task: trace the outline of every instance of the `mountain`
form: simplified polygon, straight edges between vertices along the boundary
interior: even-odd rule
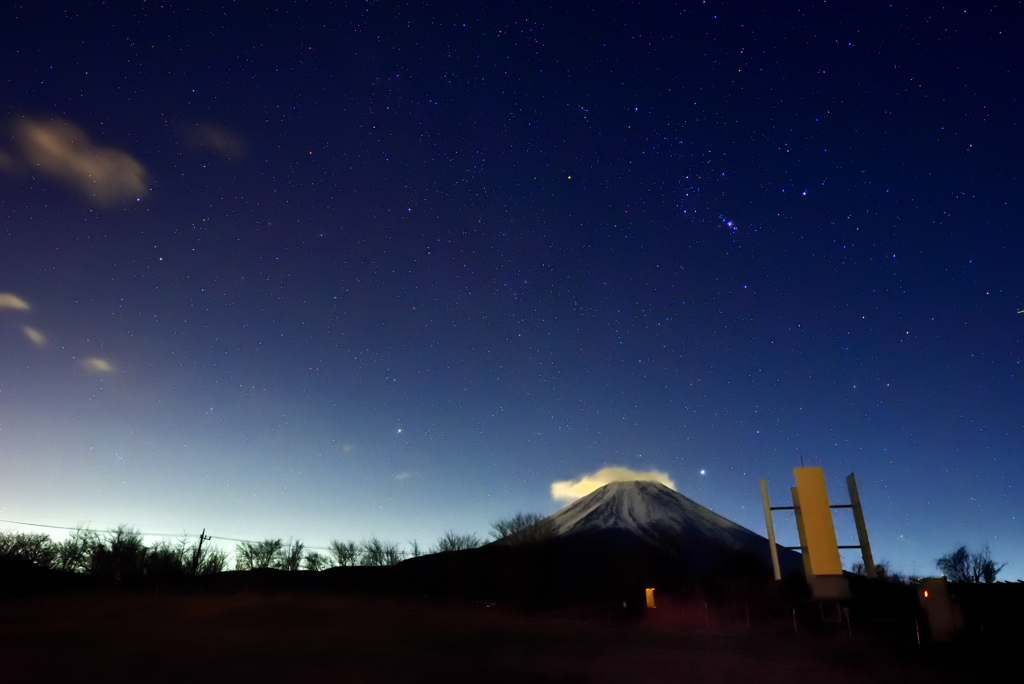
[[[656,548],[676,559],[683,569],[691,573],[758,574],[771,573],[770,552],[767,539],[733,522],[660,483],[647,481],[611,482],[540,522],[539,527],[548,538],[581,543],[599,543],[603,540],[632,547],[643,546]],[[785,575],[802,571],[802,561],[798,553],[778,546],[781,567]]]
[[[740,545],[749,541],[749,535],[758,536],[745,528],[717,514],[662,484],[648,481],[613,482],[596,490],[546,519],[545,524],[553,535],[558,536],[612,529],[624,530],[657,544],[664,535],[682,535],[697,533],[716,538],[725,543]]]
[[[510,596],[543,601],[613,599],[653,586],[667,589],[722,580],[772,580],[772,570],[768,540],[659,483],[634,481],[609,484],[576,501],[523,533],[471,550],[430,555],[405,561],[397,567],[404,586],[425,593],[441,592],[471,595]],[[780,563],[784,576],[802,572],[801,555],[779,546]]]

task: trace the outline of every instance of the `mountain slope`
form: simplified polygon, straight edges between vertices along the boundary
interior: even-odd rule
[[[396,584],[409,592],[503,598],[547,604],[619,602],[642,597],[645,587],[657,587],[666,592],[697,583],[738,580],[745,586],[767,587],[773,577],[768,540],[660,484],[649,482],[624,482],[607,485],[518,534],[475,549],[432,554],[404,561],[396,567]],[[784,575],[802,572],[801,555],[779,547],[779,558]]]
[[[712,511],[660,483],[647,481],[611,483],[578,500],[544,520],[550,534],[561,536],[575,533],[614,529],[628,531],[653,543],[666,534],[686,535],[697,533],[734,546],[740,546],[760,536]]]
[[[694,569],[711,570],[740,557],[770,571],[770,553],[767,539],[723,517],[660,483],[645,481],[611,483],[578,500],[539,523],[550,538],[608,538],[629,539],[659,548]],[[779,546],[780,563],[784,573],[800,571],[802,564],[799,555]]]

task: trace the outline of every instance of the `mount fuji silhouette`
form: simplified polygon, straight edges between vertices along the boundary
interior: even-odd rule
[[[659,483],[646,481],[609,483],[518,534],[473,550],[435,554],[405,561],[396,568],[404,578],[421,589],[433,588],[458,592],[544,596],[615,596],[647,586],[671,587],[716,580],[771,579],[773,575],[768,540]],[[780,565],[784,576],[803,573],[801,555],[778,546]]]
[[[632,548],[646,547],[659,550],[676,560],[677,570],[689,575],[727,574],[757,575],[772,572],[768,540],[714,512],[660,483],[648,481],[611,482],[540,522],[538,532],[552,539],[571,544],[621,546]],[[783,575],[802,572],[802,560],[799,554],[780,546],[777,550]]]

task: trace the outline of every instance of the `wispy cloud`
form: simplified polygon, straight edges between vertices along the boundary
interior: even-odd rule
[[[409,471],[402,471],[404,472],[397,473],[394,477],[394,479],[399,481],[409,479],[413,474]]]
[[[105,373],[114,372],[114,368],[108,360],[97,357],[89,357],[81,361],[82,368],[90,372],[96,372]]]
[[[228,158],[236,158],[244,155],[246,151],[246,146],[242,138],[230,130],[213,124],[205,123],[188,127],[182,131],[183,140],[187,146],[198,149],[210,150],[221,156]]]
[[[86,194],[91,200],[99,204],[108,204],[123,198],[140,196],[146,187],[146,171],[139,161],[126,152],[93,143],[80,127],[70,122],[58,119],[52,120],[26,119],[15,124],[15,135],[25,162],[33,168],[65,182]]]
[[[658,482],[674,489],[674,483],[667,474],[659,471],[636,471],[623,467],[608,467],[591,474],[586,474],[574,480],[556,481],[551,484],[551,493],[554,500],[572,501],[587,495],[599,488],[612,482],[641,481],[651,481]]]
[[[30,342],[39,347],[45,346],[47,342],[46,337],[38,330],[27,325],[22,327],[23,332]]]
[[[6,309],[28,311],[31,307],[27,302],[18,296],[11,293],[0,293],[0,310]]]

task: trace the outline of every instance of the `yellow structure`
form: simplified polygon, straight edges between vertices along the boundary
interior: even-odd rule
[[[646,607],[652,609],[656,607],[655,603],[654,594],[655,588],[646,588]]]
[[[843,573],[839,549],[861,549],[866,573],[870,579],[876,576],[860,499],[853,473],[846,478],[851,504],[831,505],[826,490],[823,470],[818,467],[794,468],[796,486],[791,488],[792,506],[770,506],[766,480],[761,479],[761,492],[775,577],[780,580],[781,576],[771,511],[780,510],[793,510],[800,543],[797,548],[801,551],[805,574],[815,599],[828,601],[849,600],[849,584]],[[838,546],[831,508],[851,508],[856,526],[859,544],[855,546]]]
[[[811,570],[810,557],[807,551],[807,541],[803,521],[801,514],[799,492],[797,487],[791,487],[791,494],[793,507],[800,545],[798,548],[800,549],[804,568],[805,577],[809,577],[813,574]]]
[[[798,526],[803,528],[801,543],[805,550],[811,575],[843,575],[843,570],[822,468],[818,467],[794,468],[798,498],[794,503],[798,510]]]

